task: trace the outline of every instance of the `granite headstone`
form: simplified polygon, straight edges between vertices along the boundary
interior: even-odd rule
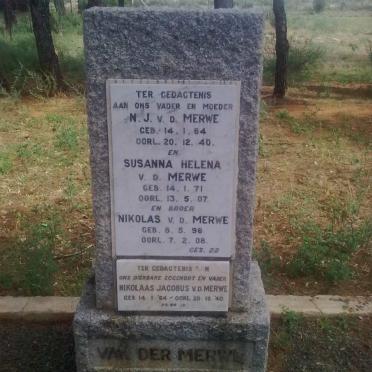
[[[251,260],[256,161],[258,146],[259,87],[261,82],[263,18],[261,12],[241,10],[199,10],[92,8],[84,14],[84,38],[86,58],[88,119],[91,156],[93,203],[96,227],[96,252],[95,275],[87,285],[75,315],[74,328],[78,371],[265,371],[269,330],[269,316],[258,265]]]

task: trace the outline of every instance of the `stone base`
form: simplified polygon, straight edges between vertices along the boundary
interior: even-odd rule
[[[157,315],[122,314],[96,309],[94,283],[88,283],[77,309],[74,320],[74,333],[78,372],[105,371],[138,371],[201,372],[264,371],[266,366],[270,321],[258,264],[252,262],[249,281],[249,311],[241,313],[231,312],[225,315],[213,316],[202,314],[177,314],[173,315],[161,313]]]

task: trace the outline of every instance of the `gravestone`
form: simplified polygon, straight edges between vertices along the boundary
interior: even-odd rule
[[[74,330],[78,371],[265,371],[269,328],[269,316],[258,265],[251,260],[256,159],[258,146],[258,122],[263,18],[260,12],[241,10],[197,10],[92,8],[84,14],[84,34],[87,80],[87,101],[92,173],[93,203],[96,227],[96,256],[94,277],[88,282],[75,315]]]

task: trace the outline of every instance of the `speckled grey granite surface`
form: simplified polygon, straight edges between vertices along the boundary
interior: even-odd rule
[[[98,308],[114,309],[115,305],[114,268],[111,245],[109,167],[105,82],[107,78],[185,79],[204,80],[240,80],[242,84],[241,95],[238,196],[237,200],[236,255],[233,265],[232,296],[231,311],[245,311],[249,303],[248,297],[249,271],[251,258],[253,213],[255,197],[256,160],[258,145],[259,92],[261,77],[261,48],[263,29],[263,18],[261,13],[243,10],[226,9],[222,10],[194,10],[118,8],[92,8],[84,13],[84,39],[86,59],[87,87],[87,101],[91,156],[94,212],[96,223],[96,300]]]
[[[249,291],[247,311],[238,313],[230,312],[225,316],[216,316],[178,314],[172,315],[121,315],[113,311],[95,309],[95,289],[93,280],[88,284],[76,311],[74,322],[74,333],[78,372],[89,372],[97,370],[110,371],[165,371],[210,372],[220,371],[228,372],[245,371],[259,372],[265,370],[267,355],[267,347],[269,332],[269,312],[267,306],[259,268],[256,262],[252,262],[248,292]],[[218,358],[218,350],[225,354]],[[167,358],[161,359],[162,352]],[[150,358],[151,349],[154,357]],[[183,358],[180,359],[180,351]]]

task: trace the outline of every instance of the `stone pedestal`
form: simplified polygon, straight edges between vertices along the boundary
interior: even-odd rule
[[[131,314],[121,315],[114,311],[98,310],[95,305],[95,288],[93,280],[88,284],[76,312],[74,323],[75,344],[77,357],[78,372],[109,371],[132,372],[136,371],[209,372],[249,372],[265,371],[269,330],[269,314],[266,302],[258,265],[254,261],[251,265],[247,304],[247,311],[239,313],[230,312],[225,315],[216,316],[180,314],[165,314],[147,315]]]
[[[87,286],[76,313],[74,327],[78,371],[167,371],[202,372],[265,371],[269,329],[269,316],[258,266],[251,262],[253,219],[258,142],[259,93],[261,84],[263,19],[261,12],[241,10],[192,10],[153,8],[92,8],[84,13],[84,35],[87,81],[87,103],[96,239],[95,280]],[[133,159],[145,163],[154,160],[169,161],[172,174],[158,166],[146,168],[130,164]],[[145,203],[144,196],[152,197],[155,202]],[[160,104],[170,105],[170,109],[162,109]]]

